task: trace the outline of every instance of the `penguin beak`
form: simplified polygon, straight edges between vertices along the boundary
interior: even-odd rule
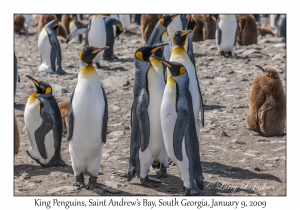
[[[164,43],[166,44],[162,44],[158,46],[151,50],[151,53],[153,53],[157,51],[158,49],[162,49],[163,46],[168,45],[168,43]]]
[[[254,65],[263,71],[264,72],[265,72],[264,68],[258,65]]]
[[[186,36],[190,31],[191,33],[191,30],[187,30],[189,31],[184,32],[180,35],[181,37]]]
[[[34,79],[30,76],[28,75],[24,75],[27,77],[34,83],[36,87],[39,87],[39,83]]]
[[[111,47],[106,46],[105,47],[96,49],[93,51],[92,50],[92,54],[97,54],[102,51],[110,48]]]

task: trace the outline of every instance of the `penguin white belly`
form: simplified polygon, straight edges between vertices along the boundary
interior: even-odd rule
[[[125,14],[121,15],[120,13],[119,17],[120,23],[121,21],[122,27],[126,30],[130,30],[130,16],[129,14]]]
[[[200,125],[198,117],[199,117],[200,105],[200,95],[198,87],[198,82],[197,78],[195,74],[196,72],[193,64],[186,53],[184,49],[180,49],[178,48],[173,51],[171,56],[170,61],[175,61],[180,63],[185,66],[186,69],[189,77],[189,88],[192,98],[194,115],[196,128],[198,136],[199,136],[199,127]]]
[[[47,159],[44,159],[40,154],[38,150],[36,141],[35,136],[35,131],[40,127],[42,123],[42,119],[40,115],[40,103],[38,99],[31,99],[29,98],[26,105],[24,112],[24,116],[25,126],[30,140],[31,146],[31,147],[28,151],[28,152],[33,159],[38,159],[40,163],[45,164],[47,164],[52,157],[53,157],[55,150],[54,145],[53,130],[51,130],[46,134],[44,142],[47,156]]]
[[[38,46],[42,60],[42,64],[39,66],[39,70],[40,72],[44,72],[53,73],[52,69],[51,68],[51,62],[50,58],[51,50],[52,47],[49,41],[49,38],[47,32],[45,28],[43,28],[39,35],[38,40]]]
[[[165,84],[164,73],[162,63],[157,59],[153,59],[152,58],[151,63],[153,66],[155,70],[158,75],[160,83],[160,85],[164,86],[163,87],[163,91],[164,90]]]
[[[181,179],[184,181],[184,186],[190,188],[191,182],[190,184],[189,177],[190,177],[189,172],[189,163],[188,158],[186,154],[185,147],[185,139],[183,139],[182,144],[182,157],[183,157],[182,161],[179,161],[176,157],[174,152],[173,139],[173,132],[174,130],[177,117],[176,107],[176,86],[175,81],[172,79],[168,79],[168,83],[166,85],[162,101],[161,110],[161,121],[163,133],[164,140],[167,153],[170,158],[177,166],[179,170]]]
[[[164,148],[164,144],[162,131],[160,117],[160,108],[163,95],[164,89],[153,66],[151,66],[148,72],[148,78],[149,98],[148,113],[150,124],[150,135],[148,148],[153,156],[154,157],[158,155]]]
[[[224,51],[226,52],[231,51],[233,54],[235,39],[236,35],[237,23],[235,17],[233,17],[231,18],[226,20],[226,21],[222,20],[221,19],[219,23],[219,27],[222,31],[221,42],[219,46],[217,43],[218,51]]]
[[[166,47],[165,45],[163,54],[165,59],[165,60],[169,61],[171,54],[171,48],[167,46]],[[167,31],[165,31],[162,36],[162,39],[163,43],[166,43],[170,45],[171,43],[169,42],[169,38],[167,34]]]
[[[88,33],[88,37],[89,45],[95,47],[102,47],[106,46],[106,30],[104,21],[102,17],[102,15],[94,15],[94,16],[91,21],[91,25],[90,29]],[[97,54],[97,56],[93,59],[93,63],[97,63],[103,55],[104,51],[102,51]]]
[[[69,29],[71,34],[75,29],[76,31],[77,27],[75,23],[73,22],[75,21],[71,21],[69,25]],[[74,43],[79,44],[80,43],[79,40],[79,36],[78,36],[74,37],[74,38],[70,40],[70,43]]]
[[[79,78],[73,97],[72,106],[74,117],[73,131],[73,135],[70,141],[69,147],[72,163],[72,165],[76,175],[85,171],[87,171],[95,176],[99,174],[102,150],[102,127],[104,111],[104,105],[105,103],[99,77],[97,76],[92,82],[84,79]]]

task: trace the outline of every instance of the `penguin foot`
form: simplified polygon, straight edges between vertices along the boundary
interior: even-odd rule
[[[160,186],[156,184],[159,183],[163,183],[160,181],[155,179],[151,179],[147,176],[144,178],[140,178],[141,184],[146,186],[154,188],[155,187]]]
[[[86,186],[84,182],[84,180],[83,173],[77,176],[76,177],[76,182],[72,185],[77,187],[84,188]]]
[[[104,69],[109,69],[108,66],[100,66],[100,63],[96,63],[96,65],[97,69],[101,69],[106,70]]]
[[[225,52],[224,51],[220,51],[220,55],[224,57],[225,57]]]
[[[157,173],[157,174],[156,178],[166,178],[167,176],[167,168],[163,165],[165,164],[160,164],[160,169]]]
[[[90,176],[89,181],[90,182],[86,185],[86,189],[89,190],[94,190],[92,189],[97,188],[97,177],[94,177]]]
[[[112,54],[111,56],[103,57],[103,60],[119,60],[118,57]]]
[[[134,176],[135,176],[136,172],[135,168],[130,165],[128,171],[127,176],[127,180],[128,182],[131,181]]]
[[[168,164],[172,166],[176,166],[176,165],[169,157]]]
[[[66,73],[63,69],[59,68],[61,69],[57,69],[56,73],[60,75],[66,74]]]
[[[63,167],[68,166],[60,157],[57,162],[56,160],[56,163],[53,164],[53,166],[59,166]]]
[[[230,51],[228,51],[227,55],[228,53],[228,56],[232,57],[232,52]]]

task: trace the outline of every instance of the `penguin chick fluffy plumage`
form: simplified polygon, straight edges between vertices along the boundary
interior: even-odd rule
[[[271,67],[263,67],[256,65],[259,68],[265,73],[259,76],[253,81],[252,88],[250,94],[249,107],[249,111],[246,122],[247,128],[256,132],[264,136],[276,136],[283,135],[285,127],[286,117],[286,99],[283,87],[277,70]]]

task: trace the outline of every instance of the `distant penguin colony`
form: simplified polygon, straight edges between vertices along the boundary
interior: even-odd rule
[[[139,15],[135,14],[135,18],[141,30],[141,38],[145,43],[136,48],[133,58],[135,76],[130,117],[130,139],[123,139],[130,142],[127,177],[129,183],[137,177],[143,187],[154,187],[170,176],[167,171],[170,161],[176,164],[182,184],[184,195],[193,195],[192,187],[196,186],[202,191],[204,187],[204,179],[200,154],[200,142],[202,138],[199,127],[204,127],[204,101],[198,77],[204,73],[200,70],[204,64],[196,65],[194,48],[199,49],[198,43],[208,39],[214,39],[215,52],[223,57],[238,58],[234,53],[236,41],[241,49],[244,45],[257,44],[257,36],[271,35],[286,38],[286,15],[270,15],[270,27],[260,25],[260,15],[240,14],[145,14]],[[25,130],[31,146],[26,152],[37,164],[45,167],[68,166],[60,156],[63,133],[67,140],[74,177],[73,186],[93,190],[99,187],[98,182],[103,147],[107,140],[108,126],[110,125],[108,108],[110,103],[107,99],[99,74],[104,68],[100,63],[100,58],[107,62],[124,61],[114,54],[114,48],[130,36],[131,20],[130,14],[110,15],[94,14],[82,21],[77,14],[50,14],[30,15],[14,14],[14,28],[15,36],[20,36],[33,26],[29,22],[36,20],[38,37],[37,44],[42,62],[36,71],[50,74],[49,76],[65,78],[69,73],[62,68],[71,68],[69,63],[62,65],[62,49],[71,49],[67,44],[75,45],[78,52],[67,52],[78,54],[77,82],[71,95],[57,103],[52,86],[44,79],[38,80],[29,75],[25,75],[33,84],[35,91],[28,97],[24,112]],[[286,127],[286,95],[277,69],[269,66],[254,65],[264,73],[253,80],[249,97],[249,108],[245,125],[250,131],[266,137],[284,135]],[[14,156],[20,151],[20,134],[18,124],[19,113],[14,111]],[[14,52],[14,98],[20,95],[16,93],[17,85],[20,81],[17,57]],[[155,178],[149,177],[149,172],[157,168]],[[84,177],[87,172],[89,177],[87,184]],[[199,46],[208,47],[206,43]]]
[[[257,77],[253,82],[250,95],[249,108],[249,112],[247,118],[247,128],[256,132],[264,136],[278,136],[283,135],[285,127],[286,119],[286,99],[282,83],[280,79],[278,70],[271,67],[263,67],[256,65],[256,66],[263,71],[263,74]]]

